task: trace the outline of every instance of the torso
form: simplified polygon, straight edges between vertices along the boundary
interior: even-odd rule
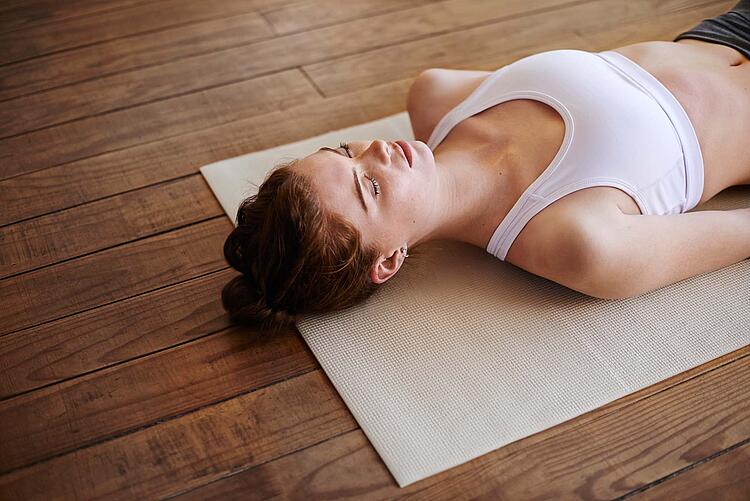
[[[699,203],[703,203],[725,188],[743,181],[737,176],[748,171],[747,163],[750,156],[750,142],[745,140],[750,127],[750,61],[737,51],[727,46],[693,40],[683,40],[677,43],[656,41],[634,44],[613,50],[629,58],[657,78],[678,100],[690,118],[699,141],[704,162],[704,191]],[[492,155],[492,138],[507,130],[507,123],[514,123],[514,162],[504,163],[506,169],[513,170],[513,165],[523,166],[516,172],[506,172],[503,179],[511,181],[501,205],[483,228],[482,239],[488,242],[495,229],[529,185],[538,177],[551,162],[561,145],[565,131],[563,119],[554,109],[541,102],[530,100],[513,100],[492,107],[468,118],[455,126],[438,147],[454,141],[486,150]],[[525,269],[524,261],[533,249],[534,242],[546,227],[573,213],[583,215],[617,210],[627,214],[641,214],[638,206],[630,196],[617,188],[600,186],[580,190],[556,200],[530,220],[511,245],[505,260]],[[463,89],[459,102],[482,82],[475,78],[469,89]],[[411,123],[419,123],[420,117],[411,111]],[[437,122],[425,125],[422,130],[431,131]],[[487,162],[488,168],[498,168],[490,157]],[[428,137],[416,137],[426,142]]]

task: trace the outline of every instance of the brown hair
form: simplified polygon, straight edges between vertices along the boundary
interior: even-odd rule
[[[360,232],[346,219],[324,210],[317,195],[308,179],[292,169],[298,160],[276,166],[255,194],[242,201],[237,214],[237,226],[229,235],[224,244],[224,256],[228,263],[243,274],[230,280],[224,287],[221,294],[223,305],[234,322],[255,324],[265,328],[274,327],[276,331],[293,323],[300,314],[329,312],[349,307],[369,297],[378,286],[369,278],[369,271],[379,254],[376,248],[364,246]]]

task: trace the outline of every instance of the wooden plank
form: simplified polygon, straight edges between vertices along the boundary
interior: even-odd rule
[[[267,0],[224,0],[220,2],[186,2],[182,0],[160,0],[160,1],[136,3],[124,8],[94,12],[90,15],[61,19],[56,22],[0,34],[0,47],[5,48],[0,53],[0,64],[23,60],[42,55],[113,39],[136,35],[185,24],[247,13],[260,8],[268,8],[274,5],[283,5],[285,1]]]
[[[475,481],[464,481],[460,494],[450,487],[430,497],[423,495],[413,486],[400,489],[362,430],[357,429],[342,434],[308,448],[290,454],[264,464],[234,473],[192,490],[187,485],[174,499],[181,501],[235,500],[306,499],[348,497],[355,492],[357,499],[398,499],[412,495],[417,499],[477,499]],[[493,493],[485,498],[503,500],[502,493]],[[27,489],[18,492],[28,496],[33,487],[29,481]],[[529,492],[517,499],[531,499],[533,493]]]
[[[223,242],[233,226],[226,216],[219,217],[163,234],[150,237],[100,252],[0,281],[0,334],[8,333],[59,318],[222,269],[226,267],[222,251]]]
[[[486,22],[490,19],[522,14],[529,10],[528,2],[521,0],[508,0],[503,8],[499,10],[496,0],[479,0],[486,8],[465,9],[462,0],[450,0],[419,7],[402,12],[403,16],[395,16],[391,13],[258,42],[243,46],[129,71],[5,101],[0,109],[0,124],[12,122],[14,117],[21,116],[36,129],[111,111],[242,80],[269,73],[409,40],[418,39],[428,35],[464,28],[468,25]],[[22,136],[0,142],[0,160],[10,164],[9,170],[17,171],[16,163],[22,160],[13,156],[13,152],[30,141]],[[549,8],[564,4],[564,0],[541,0],[538,5]]]
[[[276,495],[284,498],[330,496],[355,493],[359,497],[393,497],[414,494],[427,498],[454,498],[468,495],[511,499],[556,498],[573,492],[584,498],[611,498],[623,494],[749,436],[750,427],[746,402],[750,396],[750,346],[567,422],[521,440],[400,490],[360,431],[321,369],[127,435],[61,456],[0,477],[0,489],[19,499],[40,499],[53,488],[62,496],[152,498],[166,496],[207,484],[205,489],[194,491],[189,497],[206,499],[245,487],[243,499],[254,496],[264,499]],[[722,390],[729,384],[739,391],[728,395]]]
[[[369,0],[348,0],[345,8],[341,8],[341,2],[337,0],[314,0],[303,2],[297,2],[262,11],[263,15],[273,28],[276,34],[290,34],[330,25],[342,23],[360,18],[380,15],[386,12],[390,13],[395,17],[409,13],[395,13],[423,5],[437,2],[441,0],[380,0],[376,2]],[[467,11],[474,8],[475,1],[465,7]],[[502,8],[502,2],[497,2],[498,8]]]
[[[75,2],[62,2],[46,0],[5,0],[0,5],[0,32],[6,32],[44,24],[48,24],[75,17],[110,11],[144,2],[144,0],[109,0],[105,2],[98,0],[79,0]]]
[[[709,17],[726,11],[731,5],[732,1],[719,1],[706,6],[704,0],[641,0],[625,2],[618,0],[604,0],[561,8],[554,13],[556,29],[550,30],[550,13],[546,11],[472,28],[342,57],[302,66],[326,96],[332,96],[391,80],[396,80],[412,76],[429,67],[493,70],[522,57],[546,50],[573,48],[584,50],[602,50],[615,47],[611,43],[619,38],[609,36],[609,30],[622,30],[622,25],[629,25],[627,32],[633,37],[628,43],[646,40],[641,24],[649,24],[654,27],[649,35],[655,31],[666,39],[699,22],[704,16]],[[600,32],[603,45],[580,34]],[[393,57],[394,53],[408,54],[408,57]],[[337,71],[341,67],[357,70]]]
[[[222,307],[220,297],[221,288],[238,273],[228,268],[221,271],[80,313],[65,318],[13,333],[0,338],[0,400],[130,360],[205,336],[231,326],[229,319]]]
[[[3,453],[0,457],[0,473],[26,466],[52,456],[70,452],[192,411],[315,369],[320,366],[295,329],[289,329],[276,336],[262,336],[260,332],[247,328],[233,328],[187,344],[0,402],[0,441],[3,445]],[[336,414],[344,415],[348,410],[340,404]]]
[[[157,64],[197,54],[210,52],[247,43],[274,35],[268,24],[258,13],[248,13],[229,18],[206,21],[143,34],[136,37],[121,38],[48,55],[0,67],[0,101],[78,82],[144,66]],[[5,132],[1,135],[10,135]]]
[[[702,499],[731,500],[740,500],[747,499],[750,492],[750,443],[746,440],[744,444],[707,461],[701,462],[694,467],[688,469],[655,485],[640,493],[636,499],[643,501]]]
[[[7,163],[1,167],[0,176],[9,177],[47,166],[55,165],[184,133],[270,112],[313,100],[321,100],[320,95],[297,68],[241,82],[139,106],[94,116],[0,141],[0,151]],[[22,126],[30,124],[25,119],[16,121],[14,126]],[[28,148],[29,144],[45,144],[44,148]],[[85,100],[87,96],[81,96],[77,99]]]
[[[373,120],[405,110],[407,93],[413,79],[409,79],[377,86],[333,99],[310,101],[290,108],[222,125],[99,155],[17,177],[0,181],[0,225],[62,209],[178,177],[196,173],[201,166],[219,160],[303,139],[329,131]],[[201,124],[207,118],[196,117]]]
[[[12,225],[0,228],[0,279],[23,272],[180,227],[198,221],[225,214],[202,176],[197,174],[189,177],[139,190]]]
[[[52,489],[59,498],[153,499],[215,479],[247,464],[261,464],[287,452],[310,446],[334,436],[356,429],[356,423],[321,371],[317,370],[215,405],[210,406],[142,430],[69,454],[0,477],[0,491],[12,499],[47,499]]]

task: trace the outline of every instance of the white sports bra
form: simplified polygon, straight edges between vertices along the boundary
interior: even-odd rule
[[[634,199],[643,214],[670,214],[688,211],[698,204],[703,191],[703,161],[697,137],[687,114],[671,92],[649,73],[629,59],[614,51],[596,53],[567,49],[544,52],[520,59],[493,72],[463,101],[444,116],[435,127],[427,143],[433,151],[459,122],[492,106],[514,99],[534,99],[550,105],[561,115],[565,124],[565,134],[558,152],[548,167],[524,192],[493,233],[486,250],[503,261],[512,243],[531,218],[553,202],[574,191],[593,186],[610,186],[623,190]]]

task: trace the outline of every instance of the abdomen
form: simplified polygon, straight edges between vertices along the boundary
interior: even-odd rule
[[[716,44],[697,41],[666,42],[656,41],[635,44],[613,50],[634,61],[660,81],[678,100],[690,119],[699,141],[704,163],[704,191],[699,203],[703,203],[728,186],[750,182],[750,143],[746,139],[750,126],[750,62],[734,49]]]

